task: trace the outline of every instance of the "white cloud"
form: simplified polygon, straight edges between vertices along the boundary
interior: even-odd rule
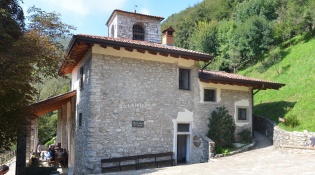
[[[143,14],[150,15],[150,13],[148,9],[144,8],[143,8],[139,10],[139,13]]]
[[[33,2],[36,6],[41,8],[46,7],[44,8],[49,8],[49,10],[54,9],[52,10],[62,14],[72,14],[76,16],[84,17],[91,14],[99,13],[103,14],[105,13],[109,13],[113,11],[113,9],[119,9],[123,7],[123,4],[127,1],[125,0],[73,0],[36,0],[38,1],[33,0]],[[32,2],[27,2],[30,3]]]

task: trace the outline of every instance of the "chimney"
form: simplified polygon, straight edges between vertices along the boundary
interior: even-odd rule
[[[174,36],[173,38],[175,30],[171,27],[173,26],[169,26],[169,27],[163,30],[162,33],[162,44],[169,45],[169,46],[173,46],[174,44]]]

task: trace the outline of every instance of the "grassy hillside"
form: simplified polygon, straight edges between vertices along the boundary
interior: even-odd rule
[[[309,131],[315,131],[315,85],[314,87],[315,79],[315,38],[307,39],[301,36],[293,38],[290,43],[286,43],[287,47],[282,55],[282,60],[281,62],[270,67],[264,72],[261,73],[257,71],[261,65],[261,63],[259,63],[246,69],[239,71],[239,73],[247,76],[269,80],[286,84],[287,85],[279,90],[270,90],[258,92],[254,97],[254,101],[255,105],[254,109],[254,113],[260,115],[270,118],[277,122],[278,122],[278,117],[286,117],[296,115],[301,124],[294,128],[289,128],[280,123],[279,126],[288,130],[302,131],[305,129]],[[277,68],[281,72],[279,76],[276,71]]]

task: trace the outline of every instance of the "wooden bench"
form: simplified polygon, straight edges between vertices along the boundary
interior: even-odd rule
[[[122,171],[122,169],[131,168],[132,168],[136,170],[143,168],[147,168],[150,164],[151,166],[153,165],[158,168],[163,162],[164,164],[168,163],[173,166],[174,166],[173,152],[168,152],[164,153],[150,154],[131,156],[123,157],[106,159],[102,159],[101,162],[102,169],[102,173],[104,173],[111,170],[116,170]]]

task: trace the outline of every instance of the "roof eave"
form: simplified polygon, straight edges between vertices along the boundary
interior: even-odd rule
[[[199,74],[199,78],[200,80],[205,82],[220,83],[224,83],[234,85],[242,85],[246,86],[251,87],[254,89],[258,89],[262,90],[271,89],[279,90],[281,87],[285,86],[285,84],[279,83],[270,82],[260,81],[248,80],[236,79],[220,77],[210,77],[209,74],[207,74],[205,75],[200,72]]]
[[[195,58],[199,58],[203,61],[207,62],[213,59],[213,57],[209,55],[207,55],[196,53],[192,53],[181,51],[176,50],[172,50],[165,48],[158,48],[150,46],[142,45],[117,41],[107,40],[95,38],[88,38],[84,36],[80,36],[76,35],[73,37],[75,37],[77,42],[86,42],[92,44],[103,44],[113,46],[126,47],[130,47],[134,49],[141,49],[154,51],[161,52],[167,52],[170,54],[175,54],[192,57]],[[70,53],[69,51],[68,54]]]

